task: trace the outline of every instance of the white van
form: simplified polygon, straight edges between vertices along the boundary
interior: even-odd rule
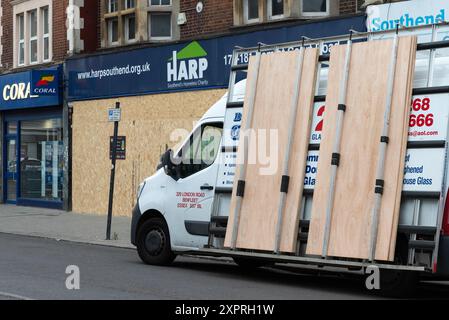
[[[148,263],[164,264],[170,262],[174,257],[173,251],[179,253],[203,248],[208,242],[210,220],[213,208],[220,165],[219,156],[221,149],[221,135],[224,125],[226,106],[228,99],[226,94],[210,108],[197,123],[191,134],[181,145],[174,155],[185,154],[190,155],[193,149],[210,142],[211,136],[213,141],[209,151],[212,155],[212,160],[208,164],[200,163],[195,165],[193,157],[191,163],[182,163],[173,166],[173,153],[169,149],[161,158],[161,164],[154,175],[146,179],[139,187],[137,204],[133,213],[131,240],[138,248],[141,258]],[[244,101],[246,79],[235,85],[233,100]],[[230,199],[231,193],[222,193]],[[153,231],[154,222],[158,227]],[[221,197],[222,207],[224,197]]]
[[[223,248],[232,189],[234,184],[235,162],[245,89],[246,80],[235,83],[235,74],[231,74],[230,97],[226,94],[207,111],[178,150],[169,150],[162,156],[157,172],[142,183],[139,188],[137,203],[133,211],[131,242],[136,245],[140,258],[147,264],[169,265],[178,254],[190,254],[232,257],[237,264],[246,267],[255,267],[270,263],[293,263],[314,268],[338,268],[365,271],[374,262],[364,261],[321,259],[305,255],[319,150],[320,134],[325,99],[321,84],[326,73],[324,66],[320,73],[311,131],[308,161],[306,171],[301,218],[296,255],[290,255],[234,250]],[[446,201],[449,182],[447,175],[449,164],[447,154],[449,129],[449,80],[446,76],[447,84],[414,89],[409,138],[405,167],[405,173],[395,261],[391,263],[374,263],[382,272],[382,289],[389,293],[409,291],[421,274],[449,277],[449,205]],[[449,47],[449,40],[419,44],[418,50],[423,51]],[[438,67],[440,62],[445,69],[449,64],[449,55],[442,61],[438,55],[430,55],[434,74],[440,74]],[[237,49],[234,53],[233,61],[238,61],[237,57],[262,48]],[[261,50],[282,50],[282,45],[266,46]],[[232,72],[238,72],[246,68],[241,64],[230,67]],[[416,77],[428,76],[428,71],[417,70]],[[417,61],[417,66],[428,65],[422,61]],[[327,61],[325,56],[320,56],[322,63]],[[284,46],[291,50],[292,42]],[[418,108],[424,104],[427,108]]]

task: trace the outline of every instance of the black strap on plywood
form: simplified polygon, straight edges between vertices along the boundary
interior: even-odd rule
[[[338,166],[339,166],[340,162],[341,155],[339,154],[341,153],[334,153],[332,154],[331,165]]]
[[[338,104],[338,109],[337,107],[338,111],[340,111],[346,112],[346,104]]]
[[[380,179],[376,179],[376,183],[375,192],[377,194],[381,194],[381,195],[383,194],[384,186],[385,183],[384,180]]]
[[[288,193],[289,184],[290,178],[288,175],[283,175],[281,180],[281,184],[280,191],[284,193]]]
[[[238,180],[236,195],[239,197],[244,197],[245,183],[245,181],[243,180]]]

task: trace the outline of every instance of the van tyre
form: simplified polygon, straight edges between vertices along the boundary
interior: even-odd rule
[[[165,221],[162,218],[156,217],[155,218],[151,218],[143,223],[140,227],[137,234],[137,249],[139,256],[144,263],[151,265],[168,265],[172,263],[176,256],[171,249],[170,238],[168,228]]]

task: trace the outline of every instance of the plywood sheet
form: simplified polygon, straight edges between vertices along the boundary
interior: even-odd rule
[[[127,141],[126,160],[117,161],[116,181],[113,214],[119,216],[130,216],[136,201],[136,191],[139,184],[145,178],[153,174],[156,170],[160,155],[165,151],[166,144],[171,148],[185,138],[191,130],[194,124],[227,90],[205,90],[176,93],[147,95],[75,102],[73,104],[73,127],[72,180],[73,187],[72,191],[73,211],[77,212],[103,215],[107,213],[111,161],[109,157],[109,138],[113,132],[113,124],[109,123],[107,117],[107,109],[115,106],[117,100],[121,102],[122,114],[122,120],[119,125],[119,135],[125,135]],[[183,107],[179,108],[179,101],[183,101]]]
[[[237,239],[237,248],[273,251],[275,244],[275,233],[280,196],[280,185],[282,173],[282,162],[285,156],[288,133],[288,125],[291,118],[290,111],[295,89],[296,76],[295,72],[299,58],[299,52],[288,52],[262,56],[259,73],[253,116],[251,120],[252,132],[257,134],[249,137],[249,154],[257,153],[257,157],[248,157],[247,165],[245,193],[242,203]],[[280,250],[284,252],[295,252],[299,220],[299,209],[302,190],[312,114],[314,92],[316,80],[316,67],[318,56],[318,49],[307,49],[305,53],[301,82],[297,116],[289,167],[290,173],[290,184],[283,216],[282,233]],[[225,244],[228,248],[231,244],[233,220],[236,196],[234,187]],[[252,79],[254,72],[254,59],[250,64],[248,84]],[[241,136],[239,148],[239,159],[242,159],[243,140]],[[247,120],[247,108],[244,108],[243,128]],[[238,169],[235,176],[238,177],[240,172]]]
[[[374,204],[374,189],[376,177],[376,169],[379,156],[380,139],[384,118],[388,71],[393,44],[392,40],[354,44],[351,58],[347,97],[347,110],[344,116],[341,143],[341,160],[337,172],[335,187],[335,199],[332,211],[328,256],[368,259],[369,254],[369,245],[371,234],[371,215]],[[416,47],[416,37],[404,37],[399,40],[398,58],[391,111],[388,151],[386,155],[385,186],[380,215],[377,250],[375,256],[377,260],[393,260],[398,217],[407,137],[407,129]],[[330,180],[331,160],[336,124],[337,106],[346,50],[346,46],[332,48],[331,55],[326,106],[317,175],[307,249],[307,254],[321,255],[323,246],[326,211]]]

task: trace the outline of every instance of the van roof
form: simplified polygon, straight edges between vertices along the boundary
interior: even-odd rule
[[[209,118],[218,118],[216,117],[224,118],[225,114],[227,98],[229,93],[227,92],[222,96],[223,97],[208,109],[201,119],[202,120]],[[232,101],[243,100],[245,95],[246,83],[246,78],[236,83],[234,87],[234,91]]]

